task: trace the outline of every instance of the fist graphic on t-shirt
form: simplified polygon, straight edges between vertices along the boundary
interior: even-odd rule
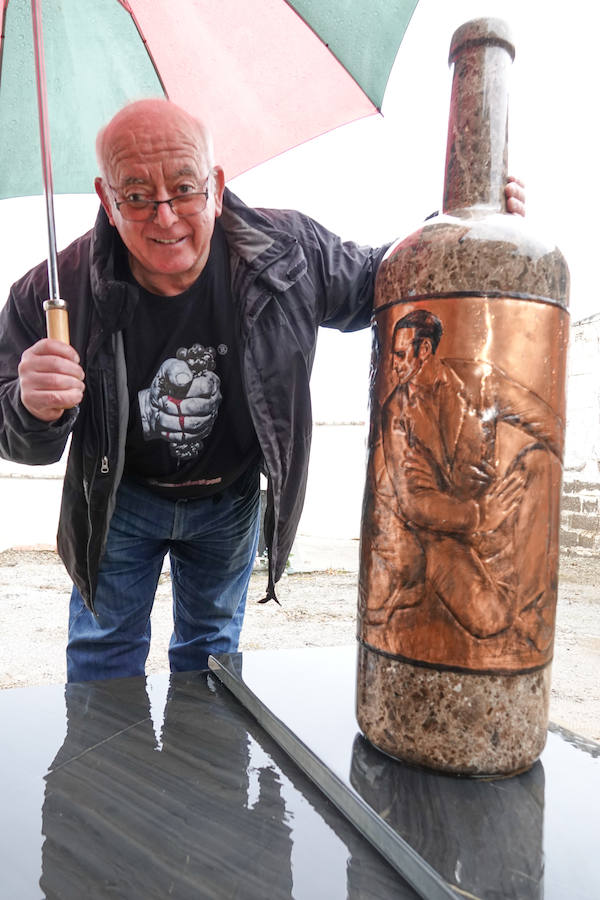
[[[197,456],[202,449],[204,440],[211,432],[221,401],[220,380],[214,370],[216,366],[216,354],[213,348],[195,344],[189,348],[178,348],[175,358],[169,358],[161,364],[149,388],[140,391],[138,397],[143,433],[146,440],[162,439],[168,441],[171,453],[179,459],[187,460]]]

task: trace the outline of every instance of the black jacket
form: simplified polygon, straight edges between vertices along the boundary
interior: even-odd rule
[[[281,575],[293,543],[304,500],[312,429],[309,383],[319,324],[351,331],[370,324],[375,274],[386,248],[375,251],[340,239],[309,218],[293,211],[253,210],[227,191],[221,221],[229,245],[236,327],[244,384],[269,483],[265,533],[270,562],[270,590]],[[20,463],[43,465],[60,460],[68,438],[72,436],[65,476],[58,534],[58,550],[72,579],[92,611],[97,574],[123,469],[128,412],[128,396],[122,333],[130,321],[140,293],[135,286],[115,278],[115,246],[120,239],[101,208],[94,228],[59,254],[59,276],[62,296],[69,304],[71,343],[78,350],[86,376],[86,390],[80,408],[66,411],[58,422],[49,425],[31,416],[20,401],[17,367],[23,351],[46,334],[42,303],[47,297],[47,266],[41,264],[15,283],[0,316],[0,455]]]

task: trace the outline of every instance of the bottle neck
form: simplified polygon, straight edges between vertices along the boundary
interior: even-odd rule
[[[470,44],[466,41],[457,51],[454,57],[454,69],[449,120],[443,207],[444,212],[454,215],[468,215],[478,208],[490,213],[506,211],[505,187],[508,171],[508,73],[512,58],[505,46],[485,43]]]

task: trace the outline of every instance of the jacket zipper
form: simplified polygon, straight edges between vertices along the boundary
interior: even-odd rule
[[[106,378],[104,372],[101,370],[101,435],[102,439],[101,446],[100,473],[104,475],[109,474],[110,470],[109,461],[109,432],[107,418],[107,412],[108,408]]]

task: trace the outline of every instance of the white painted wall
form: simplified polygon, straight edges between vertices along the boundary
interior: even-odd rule
[[[565,456],[565,481],[575,479],[598,484],[600,490],[600,313],[574,323],[571,328],[569,357],[567,399],[567,422]]]

